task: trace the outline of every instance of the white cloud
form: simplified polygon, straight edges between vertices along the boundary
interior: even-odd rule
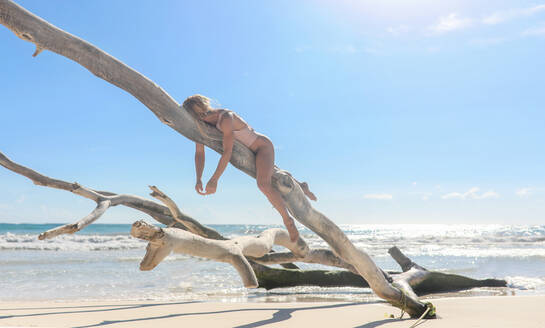
[[[479,19],[468,17],[463,17],[456,13],[451,13],[445,16],[440,16],[436,23],[427,28],[433,34],[441,34],[467,28],[476,25],[495,25],[517,19],[531,16],[545,11],[545,3],[526,8],[517,8],[494,12]],[[476,39],[469,42],[480,45],[492,45],[502,43],[507,40],[503,38],[489,38],[487,39]],[[528,29],[521,34],[524,36],[528,36],[545,35],[545,26]],[[393,35],[399,35],[408,31],[408,28],[402,25],[398,27],[390,27],[386,30]]]
[[[482,194],[482,195],[477,197],[477,199],[495,198],[499,198],[500,196],[499,194],[493,191],[488,191]]]
[[[516,190],[515,194],[520,197],[528,197],[532,192],[532,188],[525,187],[527,188],[521,188]]]
[[[441,197],[443,199],[465,199],[466,197],[466,193],[462,194],[457,192],[454,192],[446,194]]]
[[[536,27],[535,27],[527,29],[520,34],[523,36],[545,36],[545,25],[542,26]]]
[[[438,34],[449,32],[462,29],[469,27],[473,23],[472,19],[468,18],[459,17],[457,13],[452,13],[448,15],[440,17],[438,23],[429,27],[430,30],[435,33]]]
[[[545,4],[541,4],[533,7],[512,9],[508,10],[495,12],[487,16],[482,19],[482,23],[489,25],[494,25],[502,23],[519,18],[533,15],[537,13],[545,10]]]
[[[389,194],[382,193],[384,194],[365,194],[364,197],[366,199],[385,200],[391,200],[393,197],[393,195]]]
[[[497,198],[501,196],[497,193],[493,191],[488,191],[481,194],[478,193],[480,189],[481,188],[475,187],[474,187],[463,193],[455,192],[454,192],[446,194],[441,197],[443,199],[478,199]]]

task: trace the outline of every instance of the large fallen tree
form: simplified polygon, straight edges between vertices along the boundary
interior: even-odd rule
[[[291,273],[289,269],[273,269],[258,263],[288,263],[299,261],[338,266],[349,269],[344,275],[353,275],[350,279],[365,281],[378,296],[415,317],[434,318],[435,312],[431,304],[420,301],[414,292],[431,274],[421,268],[413,268],[397,275],[390,275],[383,272],[363,250],[357,248],[334,222],[312,207],[300,187],[288,173],[276,167],[273,176],[273,185],[281,194],[294,218],[326,241],[332,250],[309,250],[301,239],[295,244],[286,244],[281,231],[268,232],[261,236],[228,241],[215,231],[206,227],[178,210],[154,189],[155,196],[166,205],[135,196],[94,190],[77,184],[49,178],[11,161],[2,154],[0,158],[2,165],[33,180],[35,184],[66,190],[95,201],[98,205],[89,215],[76,223],[63,226],[41,234],[40,239],[53,237],[60,234],[78,231],[98,219],[109,207],[123,205],[142,211],[161,223],[166,224],[169,228],[157,228],[141,223],[134,223],[133,235],[149,240],[148,251],[143,266],[148,268],[159,263],[159,258],[173,250],[203,256],[230,263],[241,273],[245,285],[251,287],[256,286],[256,275],[260,286],[274,286],[270,281],[281,280],[280,276],[287,274],[295,281],[299,271]],[[222,154],[221,134],[214,128],[197,121],[161,88],[149,79],[93,45],[54,26],[9,0],[0,0],[0,23],[12,31],[19,37],[36,45],[35,57],[43,50],[48,50],[77,62],[95,75],[133,95],[155,114],[159,120],[189,139],[201,143]],[[230,163],[255,179],[255,154],[239,142],[235,142]],[[217,252],[213,254],[198,252],[191,248],[192,242],[202,245],[212,245]],[[275,242],[289,246],[291,253],[267,253]],[[303,282],[315,279],[310,272],[303,278]],[[266,234],[268,242],[260,243]],[[254,246],[260,248],[260,252],[253,252]],[[284,270],[279,274],[273,273],[274,270]]]
[[[140,265],[140,270],[151,270],[172,252],[188,254],[231,264],[238,271],[245,286],[250,288],[257,287],[268,289],[306,285],[326,287],[369,287],[368,282],[359,275],[354,267],[337,256],[330,249],[310,249],[301,237],[296,243],[291,242],[287,231],[280,229],[269,229],[262,232],[257,236],[243,236],[229,240],[213,229],[207,227],[181,211],[174,201],[155,186],[150,186],[152,196],[162,203],[136,196],[96,190],[74,183],[48,177],[14,162],[0,152],[0,165],[31,180],[36,185],[69,191],[78,195],[95,201],[98,205],[91,213],[79,221],[54,228],[40,234],[38,239],[50,239],[62,234],[71,234],[79,231],[96,220],[111,207],[121,205],[140,211],[168,227],[160,228],[141,221],[134,222],[131,233],[134,237],[149,241],[145,255]],[[414,263],[400,252],[397,247],[392,247],[389,252],[401,267],[402,272],[393,272],[383,273],[389,282],[394,282],[419,295],[462,290],[477,287],[504,287],[507,283],[503,280],[489,279],[477,280],[462,276],[430,271]],[[303,270],[287,265],[295,262],[312,263],[346,269],[337,271],[317,270]],[[272,245],[282,245],[290,251],[284,252],[271,252]],[[271,264],[284,264],[287,268],[271,268]]]

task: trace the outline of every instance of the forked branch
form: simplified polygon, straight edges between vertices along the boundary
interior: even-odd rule
[[[199,123],[160,87],[149,79],[93,45],[52,25],[9,0],[0,0],[0,22],[22,39],[33,43],[40,49],[49,50],[75,61],[97,76],[130,93],[151,110],[161,121],[191,140],[201,143],[222,154],[222,144],[219,131],[206,125],[203,127],[207,135],[202,134],[198,127]],[[309,203],[300,187],[289,174],[276,168],[272,178],[273,184],[283,197],[289,210],[298,221],[316,233],[327,242],[335,254],[354,267],[359,274],[367,280],[375,293],[395,306],[406,309],[410,315],[418,317],[426,311],[428,307],[415,297],[406,298],[404,293],[398,288],[390,284],[382,272],[368,255],[353,244],[336,224],[323,214],[315,210]],[[234,146],[230,162],[236,167],[255,178],[255,153],[237,141]]]
[[[87,198],[96,202],[97,206],[90,214],[78,222],[59,227],[45,232],[40,235],[40,239],[52,238],[61,234],[73,233],[84,228],[98,219],[109,207],[120,205],[126,206],[140,211],[149,215],[160,223],[182,229],[186,229],[186,225],[193,227],[197,231],[204,237],[215,239],[225,239],[218,232],[211,228],[205,226],[182,212],[178,212],[178,220],[175,220],[172,216],[169,208],[159,203],[134,195],[118,194],[107,191],[97,191],[81,185],[77,183],[72,183],[48,177],[29,168],[14,162],[0,151],[0,165],[12,171],[28,178],[36,185],[69,191],[77,195]],[[183,225],[178,222],[184,222]]]
[[[264,231],[257,236],[244,236],[227,240],[215,240],[201,237],[188,231],[172,228],[159,228],[142,221],[138,221],[133,224],[131,231],[131,236],[149,241],[146,249],[146,253],[140,265],[140,269],[145,271],[154,269],[167,255],[173,252],[206,258],[231,264],[240,275],[245,287],[250,288],[258,288],[258,280],[246,256],[255,257],[260,257],[268,253],[274,245],[280,245],[290,249],[293,253],[303,257],[308,253],[308,246],[301,238],[296,242],[291,242],[287,231],[280,229],[269,229]]]
[[[38,239],[42,240],[46,239],[50,239],[62,234],[72,234],[76,232],[81,230],[95,221],[109,208],[111,204],[111,200],[105,200],[99,202],[96,208],[88,215],[79,221],[75,223],[71,224],[67,224],[44,232],[39,235]]]

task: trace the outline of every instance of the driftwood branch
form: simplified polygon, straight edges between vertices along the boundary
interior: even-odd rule
[[[270,253],[258,258],[252,258],[252,260],[263,265],[280,264],[299,262],[319,264],[346,269],[357,274],[357,272],[354,267],[337,256],[329,249],[310,249],[305,257],[299,257],[291,252],[280,252]]]
[[[449,292],[469,289],[479,287],[506,287],[507,283],[505,280],[491,279],[487,279],[479,280],[459,275],[442,273],[443,272],[430,271],[415,263],[406,256],[395,246],[388,251],[396,261],[402,268],[403,272],[398,274],[391,275],[394,280],[394,283],[403,286],[405,290],[416,295],[423,295],[432,293]]]
[[[238,256],[224,257],[223,262],[232,263],[240,274],[246,286],[255,286],[257,280],[259,286],[268,289],[306,285],[328,287],[350,286],[355,287],[369,287],[368,282],[359,275],[352,266],[338,257],[330,249],[307,249],[305,244],[296,245],[295,252],[266,253],[274,243],[292,247],[293,243],[289,240],[287,232],[279,233],[272,231],[264,232],[258,237],[243,236],[227,242],[225,237],[191,218],[191,223],[199,228],[195,231],[204,231],[207,238],[221,240],[225,243],[219,243],[220,254],[225,254],[225,247],[235,245],[246,257],[248,262]],[[393,272],[389,273],[397,285],[409,292],[417,295],[462,290],[477,287],[506,287],[506,281],[493,279],[476,280],[468,277],[426,270],[406,257],[396,246],[388,251],[404,269],[403,273]],[[210,245],[210,240],[178,229],[172,229],[174,237],[166,235],[164,230],[148,224],[136,224],[139,229],[133,229],[139,238],[150,241],[145,257],[142,262],[142,269],[149,270],[156,266],[166,256],[173,251],[211,258],[209,253],[191,252],[197,245],[201,245],[201,252]],[[87,191],[78,195],[97,195],[111,198],[98,202],[98,206],[90,215],[78,222],[53,229],[41,234],[41,239],[50,238],[63,233],[71,233],[82,229],[100,216],[112,203],[111,199],[115,198],[115,204],[122,204],[139,210],[152,216],[168,218],[170,225],[177,225],[176,221],[165,212],[176,209],[178,217],[181,212],[172,200],[171,208],[166,208],[159,204],[136,196],[120,195],[107,191],[96,191],[73,183],[79,189]],[[13,171],[36,179],[39,185],[52,187],[72,185],[67,182],[47,177],[35,171],[13,162],[0,152],[0,165]],[[343,268],[350,271],[302,270],[271,268],[262,264],[288,264],[292,262],[307,262]],[[181,243],[172,242],[181,234],[186,239],[190,252]],[[162,194],[162,198],[171,199],[155,187],[155,192]],[[182,213],[184,225],[179,228],[186,227],[186,215]],[[252,267],[254,275],[249,271],[247,263]],[[166,246],[164,241],[169,241],[172,245]],[[75,188],[59,188],[70,191]],[[192,241],[195,237],[199,242]],[[283,238],[274,241],[279,236]]]
[[[53,238],[61,234],[73,233],[82,229],[96,220],[111,206],[122,205],[127,206],[148,214],[159,222],[171,227],[182,229],[186,230],[189,226],[192,232],[202,237],[217,240],[228,240],[215,230],[206,226],[189,216],[181,212],[176,204],[165,194],[156,187],[152,185],[152,195],[169,203],[170,208],[146,199],[136,196],[123,194],[119,195],[115,193],[107,191],[97,191],[80,185],[76,183],[71,184],[62,180],[54,179],[46,176],[31,169],[16,163],[0,152],[0,165],[12,171],[23,175],[30,178],[34,182],[42,186],[66,190],[71,192],[76,189],[86,191],[75,194],[86,196],[91,195],[97,195],[97,207],[92,213],[76,223],[64,225],[47,231],[39,235],[39,239]],[[306,244],[301,239],[300,245],[296,252],[297,255],[291,254],[289,258],[295,263],[298,259],[305,258],[308,252]],[[298,267],[290,263],[290,261],[281,261],[283,266],[293,269],[298,269]],[[68,187],[66,188],[58,188],[58,186],[77,186],[77,188]],[[251,255],[259,257],[265,254],[257,253],[259,255]],[[176,220],[172,212],[174,211],[176,214]],[[336,259],[329,259],[331,263]],[[335,257],[331,252],[330,257]],[[94,200],[94,197],[86,197]],[[281,245],[285,242],[281,240]],[[337,258],[337,262],[342,261]],[[314,261],[317,261],[313,255]]]
[[[151,110],[159,120],[191,140],[201,143],[222,154],[221,134],[216,129],[197,121],[162,89],[152,81],[91,44],[52,25],[9,0],[0,0],[0,22],[23,40],[34,43],[37,48],[36,55],[43,50],[51,51],[77,62],[98,77],[130,93]],[[401,292],[406,286],[390,284],[382,272],[365,252],[356,248],[338,226],[333,223],[328,217],[312,208],[299,186],[287,172],[275,168],[273,183],[285,200],[290,211],[297,220],[316,233],[327,242],[335,254],[355,269],[369,284],[375,293],[395,306],[405,309],[412,317],[419,317],[428,307],[409,291]],[[173,220],[167,208],[153,202],[148,203],[133,197],[127,197],[123,200],[118,200],[118,204],[140,209],[151,215],[157,220],[166,224],[171,224]],[[231,158],[231,164],[251,176],[255,178],[255,156],[248,148],[236,141]],[[49,181],[49,186],[67,190],[100,202],[107,196],[118,197],[80,188],[75,184],[71,184]],[[201,125],[207,135],[200,134],[197,125]],[[111,198],[111,206],[118,205]],[[33,181],[40,182],[39,178]]]
[[[186,225],[193,227],[204,237],[215,239],[225,239],[216,231],[199,223],[198,221],[183,213],[179,212],[178,221],[184,222],[183,226],[173,218],[169,208],[163,205],[147,199],[134,195],[120,194],[104,191],[97,191],[87,187],[79,185],[78,183],[72,183],[48,177],[31,169],[16,163],[0,152],[0,165],[14,172],[22,175],[28,178],[36,185],[69,191],[77,195],[87,198],[96,202],[97,206],[93,212],[79,222],[56,228],[45,232],[40,235],[40,239],[51,238],[61,234],[69,233],[73,233],[82,229],[96,220],[110,207],[120,205],[126,206],[140,211],[149,215],[160,223],[182,229],[186,229]]]
[[[49,50],[77,62],[98,77],[130,93],[151,110],[161,121],[191,140],[204,144],[222,154],[222,145],[219,131],[203,123],[198,122],[161,88],[149,79],[93,45],[56,27],[9,0],[0,0],[0,22],[22,39],[33,43],[40,49]],[[299,186],[289,174],[276,168],[273,174],[273,184],[285,200],[289,210],[297,220],[323,238],[337,255],[350,264],[367,280],[375,293],[395,306],[403,308],[412,316],[418,317],[427,310],[426,304],[413,297],[406,298],[402,291],[388,282],[382,272],[365,252],[356,248],[339,227],[323,214],[312,208]],[[255,177],[255,154],[237,141],[234,146],[230,162],[245,173]],[[202,135],[197,127],[200,123],[209,137]]]
[[[260,257],[268,253],[274,245],[280,245],[290,249],[293,253],[303,257],[308,253],[308,247],[302,239],[292,242],[284,229],[269,229],[264,231],[256,237],[244,236],[227,240],[215,240],[201,237],[190,232],[171,228],[158,228],[143,221],[138,221],[133,224],[131,231],[131,236],[149,241],[144,258],[139,266],[141,270],[150,270],[154,268],[167,256],[172,252],[181,253],[210,259],[231,264],[240,275],[245,287],[252,288],[258,287],[258,280],[251,266],[246,257]]]
[[[96,208],[88,215],[81,220],[73,224],[69,224],[58,227],[41,233],[38,237],[41,240],[50,239],[62,234],[71,234],[81,230],[95,221],[109,208],[111,204],[110,200],[99,201]]]
[[[433,271],[428,271],[417,264],[411,261],[415,265],[405,272],[388,272],[389,276],[392,277],[395,283],[401,286],[406,290],[419,296],[436,293],[451,292],[469,289],[479,287],[507,287],[507,281],[499,279],[474,279],[464,276]],[[268,289],[287,287],[302,286],[343,287],[359,287],[364,288],[369,287],[368,282],[360,276],[348,271],[302,270],[289,270],[254,266],[254,270],[258,278],[260,287]],[[399,254],[408,259],[396,246],[398,256]]]
[[[263,266],[258,266],[252,265],[259,282],[259,286],[268,290],[276,288],[281,288],[301,286],[336,287],[355,287],[368,288],[370,284],[358,274],[355,274],[349,271],[339,270],[334,271],[324,270],[295,270],[275,268],[271,268]]]
[[[163,203],[168,207],[173,218],[181,224],[187,228],[187,230],[201,236],[211,238],[208,234],[203,233],[202,228],[203,227],[198,221],[194,220],[187,220],[183,221],[179,218],[183,216],[183,215],[176,203],[167,195],[160,190],[155,186],[148,186],[152,191],[151,196],[159,200]],[[283,267],[293,269],[298,269],[298,267],[292,263],[286,262],[284,263],[280,263]],[[219,235],[211,239],[225,240],[226,238],[218,234]],[[297,258],[299,258],[292,253],[288,253]],[[269,250],[272,252],[274,250]]]
[[[200,236],[205,236],[210,238],[204,230],[204,226],[203,226],[197,221],[193,219],[188,218],[182,219],[184,216],[174,201],[155,186],[148,186],[152,191],[151,196],[157,199],[163,203],[169,210],[174,220],[183,225],[189,231]],[[212,238],[215,239],[221,239],[218,233],[218,238]],[[169,227],[174,225],[175,224],[169,225]]]
[[[400,266],[402,269],[404,273],[414,267],[418,269],[423,271],[427,271],[426,269],[413,262],[406,256],[401,252],[397,246],[392,246],[388,251],[388,252],[392,257]]]

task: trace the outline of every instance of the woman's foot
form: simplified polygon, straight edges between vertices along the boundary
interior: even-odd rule
[[[300,182],[300,187],[301,187],[305,195],[310,199],[314,201],[318,200],[317,199],[316,197],[310,190],[307,183],[306,182],[302,182],[301,184]]]
[[[285,219],[283,220],[286,227],[288,231],[290,238],[290,239],[292,242],[296,242],[299,238],[299,233],[295,225],[294,220],[290,217],[289,219]]]

